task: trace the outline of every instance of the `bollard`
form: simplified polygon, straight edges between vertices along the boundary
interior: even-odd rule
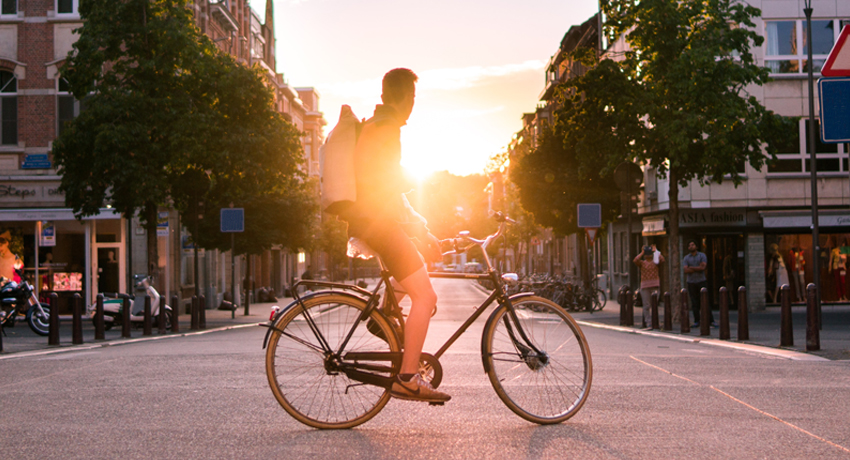
[[[166,324],[167,318],[165,296],[160,296],[159,300],[158,321],[157,319],[158,329],[158,334],[163,335],[167,332]]]
[[[817,286],[813,283],[808,284],[806,289],[807,293],[807,308],[806,349],[808,351],[816,351],[820,350],[820,345],[819,330],[817,312]]]
[[[618,293],[618,302],[620,309],[620,323],[619,321],[620,326],[626,326],[626,313],[625,290],[626,286],[624,285],[619,288]]]
[[[151,299],[150,295],[146,294],[144,298],[143,326],[143,335],[148,336],[152,335],[152,308]]]
[[[719,289],[720,301],[720,325],[719,338],[722,340],[728,340],[732,337],[730,336],[729,313],[729,294],[726,287],[722,287]]]
[[[191,319],[190,330],[198,330],[199,325],[198,302],[198,296],[192,296],[191,301],[191,306],[190,310],[191,314]]]
[[[700,291],[700,336],[710,336],[710,331],[711,315],[708,297],[708,289],[704,287]]]
[[[737,341],[744,341],[749,340],[748,315],[747,296],[747,291],[745,286],[740,286],[738,290],[738,332]]]
[[[48,345],[59,345],[59,333],[58,296],[55,292],[50,294],[50,311],[49,322]]]
[[[83,343],[82,326],[82,298],[79,293],[75,293],[71,301],[72,303],[72,344],[77,345]]]
[[[131,338],[131,322],[130,318],[131,314],[130,301],[130,296],[126,294],[120,294],[119,296],[122,300],[122,338]]]
[[[96,304],[94,320],[95,332],[95,340],[105,340],[104,308],[104,298],[103,294],[98,294],[96,298]]]
[[[672,331],[672,312],[671,297],[669,292],[664,292],[663,296],[664,308],[664,331]]]
[[[626,326],[630,327],[634,327],[634,298],[632,293],[630,289],[626,290],[626,322],[627,322]]]
[[[658,307],[658,299],[659,301],[658,291],[654,291],[651,295],[650,301],[651,313],[651,329],[656,330],[660,328],[659,324]]]
[[[687,289],[682,288],[680,292],[680,333],[690,333],[690,322],[689,303],[689,297]]]
[[[780,346],[787,347],[791,347],[794,345],[793,334],[793,329],[790,292],[790,285],[784,284],[780,287],[781,293],[781,329]]]
[[[172,324],[171,329],[172,333],[179,333],[180,330],[179,325],[179,313],[180,309],[179,302],[179,298],[176,294],[172,296],[171,302],[172,312]]]
[[[202,330],[206,329],[205,311],[206,309],[205,296],[201,295],[199,298],[198,308],[199,312],[199,316],[198,327]]]

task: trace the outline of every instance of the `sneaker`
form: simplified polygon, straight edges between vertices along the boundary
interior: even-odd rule
[[[399,399],[442,403],[450,400],[451,396],[445,393],[436,390],[417,373],[413,377],[409,382],[404,382],[397,375],[389,393],[391,396]]]

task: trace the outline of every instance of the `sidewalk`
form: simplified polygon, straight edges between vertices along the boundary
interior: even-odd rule
[[[823,305],[822,310],[823,327],[820,331],[820,351],[808,353],[832,360],[850,360],[850,305]],[[730,343],[744,343],[775,348],[779,349],[780,337],[780,307],[768,307],[766,310],[748,314],[749,340],[745,342],[737,342],[738,314],[736,310],[730,311]],[[572,314],[577,320],[619,327],[619,303],[609,300],[603,310],[592,314],[583,312]],[[792,315],[794,346],[783,349],[806,353],[806,309],[804,305],[792,308]],[[681,334],[679,324],[673,323],[673,331],[661,333],[685,337],[701,338],[699,328],[691,328],[690,334]],[[635,331],[640,330],[642,308],[635,308]],[[710,338],[719,340],[719,328],[711,328]],[[659,311],[659,323],[663,328],[663,307]],[[719,324],[719,311],[712,311],[715,321]]]

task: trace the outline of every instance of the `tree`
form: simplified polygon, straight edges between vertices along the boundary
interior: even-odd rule
[[[312,219],[312,204],[300,163],[299,132],[272,109],[272,97],[259,68],[249,69],[216,49],[210,40],[195,27],[189,0],[87,0],[79,6],[84,25],[78,30],[79,38],[60,71],[76,98],[85,100],[85,108],[54,143],[53,153],[62,181],[59,189],[65,193],[67,205],[80,217],[95,214],[107,203],[129,219],[139,213],[148,234],[148,258],[153,273],[158,259],[155,228],[158,206],[171,204],[178,209],[190,229],[198,214],[197,203],[203,200],[208,211],[231,204],[246,207],[246,230],[254,232],[245,241],[244,250],[254,252],[291,235],[293,244],[302,242]],[[192,235],[200,243],[219,248],[218,227],[214,232],[204,225],[210,236]],[[209,212],[202,222],[210,224],[219,217]],[[199,181],[186,182],[187,174],[201,177]]]
[[[681,287],[678,218],[678,189],[695,179],[701,184],[730,180],[736,185],[740,184],[743,165],[747,163],[760,170],[768,159],[764,152],[772,153],[791,131],[791,122],[765,109],[746,89],[751,85],[762,85],[768,81],[768,70],[757,65],[750,49],[763,43],[751,19],[761,14],[758,9],[733,0],[609,0],[601,5],[607,21],[603,32],[612,40],[624,34],[630,47],[620,61],[604,60],[582,76],[566,83],[564,92],[569,102],[558,115],[558,123],[569,136],[564,141],[580,152],[589,151],[603,141],[607,146],[604,151],[609,167],[623,160],[637,160],[669,180],[671,289],[675,292]],[[582,153],[582,162],[593,157]]]
[[[337,273],[339,265],[347,260],[347,244],[348,240],[347,227],[345,223],[329,215],[325,215],[322,221],[320,236],[318,240],[318,248],[328,255],[331,281],[334,281],[340,278]]]

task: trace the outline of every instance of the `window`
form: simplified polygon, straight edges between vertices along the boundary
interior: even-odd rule
[[[799,127],[795,136],[788,144],[778,146],[777,159],[768,164],[768,174],[806,173],[810,172],[810,157],[808,153],[809,131],[808,118],[804,118],[799,121]],[[828,144],[821,142],[820,135],[819,120],[815,120],[815,149],[817,153],[816,164],[818,173],[836,173],[848,171],[846,158],[848,148],[846,144]]]
[[[79,0],[56,0],[56,14],[70,14],[74,15],[79,14],[78,8],[79,8]]]
[[[2,2],[0,5],[0,15],[17,15],[17,0],[2,0]]]
[[[0,71],[0,144],[5,145],[17,145],[18,141],[17,126],[18,128],[17,103],[17,83],[15,75],[8,71]]]
[[[68,84],[65,79],[60,78],[58,82],[57,103],[57,136],[62,134],[65,128],[66,123],[77,117],[83,108],[83,102],[76,100],[72,94],[70,94]]]
[[[807,25],[805,20],[777,20],[779,21],[765,21],[765,66],[769,68],[772,74],[803,74],[808,72],[808,60]],[[842,26],[850,22],[850,20],[824,19],[812,20],[812,50],[814,66],[814,72],[819,72],[835,42]]]

